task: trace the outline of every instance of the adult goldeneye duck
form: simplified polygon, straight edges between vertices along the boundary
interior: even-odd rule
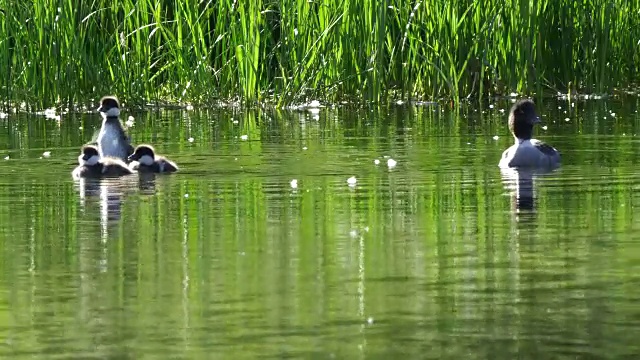
[[[560,164],[560,154],[555,148],[536,139],[532,138],[534,125],[540,123],[540,118],[536,112],[534,102],[529,99],[524,99],[516,102],[512,107],[510,111],[508,123],[509,128],[515,139],[515,144],[510,147],[503,152],[499,165],[502,168],[557,168]]]

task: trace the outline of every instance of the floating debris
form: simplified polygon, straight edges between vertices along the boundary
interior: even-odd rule
[[[188,140],[188,142],[193,143],[194,142],[194,138],[193,137],[189,137]]]
[[[347,179],[347,184],[348,182],[349,186],[355,186],[357,181],[356,177],[354,176],[351,177]]]
[[[134,125],[135,120],[133,116],[129,116],[126,122],[125,123],[126,126],[129,127],[133,127]]]
[[[303,149],[301,150],[305,150],[309,149],[305,146],[301,148]]]
[[[389,160],[388,158],[387,164],[389,168],[393,168],[397,165],[397,161],[394,161],[396,160],[390,158]]]
[[[497,135],[493,136],[494,141],[495,140],[498,140],[500,138],[498,137],[500,136]]]
[[[246,135],[241,135],[240,138],[241,140],[246,141],[248,139],[248,135],[244,134]]]
[[[44,153],[43,151],[42,157],[45,158],[50,158],[51,156],[51,151],[45,151]]]
[[[55,108],[49,108],[44,111],[44,115],[46,118],[53,119],[56,117],[56,112]]]
[[[3,119],[8,118],[8,114],[6,113],[0,112],[0,119]]]
[[[3,159],[5,160],[9,160],[10,158],[10,156],[8,155]]]
[[[194,109],[193,105],[189,104],[186,105],[186,110],[190,111]]]
[[[379,165],[380,164],[380,160],[379,159],[375,159],[374,162],[375,165]]]
[[[296,189],[298,187],[298,183],[297,179],[292,179],[290,182],[290,184],[291,188]]]
[[[568,117],[564,119],[566,121],[564,122],[569,122],[570,120],[570,118]]]
[[[374,319],[371,317],[370,316],[367,320],[367,322],[370,326],[371,325],[374,323]]]
[[[546,131],[548,128],[548,126],[544,125],[546,126],[542,126],[541,128]]]
[[[493,109],[494,107],[493,103],[492,105],[491,103],[489,106],[490,109]]]

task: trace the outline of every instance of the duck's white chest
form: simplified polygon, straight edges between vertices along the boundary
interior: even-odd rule
[[[109,124],[103,124],[97,139],[99,151],[101,157],[107,157],[107,156],[125,159],[127,155],[127,148],[126,139],[123,139],[117,128]]]

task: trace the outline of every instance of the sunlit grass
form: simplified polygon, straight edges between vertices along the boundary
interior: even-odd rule
[[[105,93],[115,93],[130,103],[161,101],[214,105],[219,100],[251,103],[269,101],[281,106],[313,99],[336,101],[359,99],[370,102],[383,102],[392,98],[448,99],[453,100],[514,92],[568,91],[605,92],[639,82],[640,0],[478,1],[463,0],[422,2],[356,0],[232,1],[187,1],[141,0],[77,2],[69,0],[17,1],[0,0],[0,98],[16,102],[26,102],[37,106],[70,105],[96,98]]]

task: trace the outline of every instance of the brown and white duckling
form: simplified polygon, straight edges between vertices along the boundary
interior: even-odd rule
[[[136,147],[133,154],[128,157],[130,169],[139,171],[140,172],[152,172],[154,173],[175,172],[179,169],[176,164],[162,156],[156,155],[152,146],[144,144]]]
[[[72,175],[75,178],[90,178],[113,177],[117,177],[135,173],[124,162],[116,158],[106,157],[101,158],[97,147],[92,145],[85,145],[82,149],[82,153],[78,158],[79,165],[73,170]]]
[[[120,104],[116,96],[104,96],[100,101],[100,106],[97,110],[101,113],[103,120],[101,128],[98,135],[97,141],[99,152],[101,157],[111,157],[126,161],[127,157],[133,153],[133,148],[130,143],[130,139],[125,132],[119,117],[120,115]]]
[[[508,123],[510,131],[515,138],[515,144],[510,147],[503,152],[499,165],[502,168],[557,168],[560,164],[560,154],[555,148],[536,139],[532,138],[534,125],[540,123],[540,118],[536,112],[534,102],[529,99],[523,99],[515,103],[512,107],[510,111]]]

